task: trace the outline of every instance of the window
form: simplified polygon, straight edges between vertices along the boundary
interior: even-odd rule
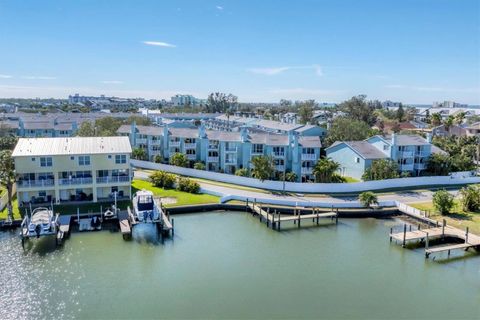
[[[30,159],[33,161],[35,161],[37,159],[34,157]]]
[[[40,196],[38,197],[46,197],[46,191],[39,191],[38,195]]]
[[[385,151],[389,149],[389,146],[386,144],[383,145],[383,150],[385,150]]]
[[[73,156],[71,156],[70,159],[73,160],[76,158]]]
[[[263,152],[263,145],[261,144],[253,144],[252,147],[252,151],[253,149],[252,153],[258,153],[262,154]]]
[[[355,163],[360,163],[360,158],[359,157],[355,157]]]
[[[302,153],[305,154],[315,154],[315,152],[314,148],[303,148]]]
[[[108,159],[111,159],[112,157],[112,155],[108,155]]]
[[[90,165],[90,156],[80,156],[78,157],[79,163],[80,166],[85,166]]]
[[[40,159],[40,163],[41,167],[51,167],[52,165],[52,158],[50,157],[41,157]]]
[[[115,163],[118,164],[125,164],[126,162],[126,155],[115,155]]]

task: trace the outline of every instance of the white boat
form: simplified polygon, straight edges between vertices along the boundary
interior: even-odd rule
[[[51,210],[47,208],[37,208],[33,210],[30,217],[26,216],[22,223],[22,232],[25,237],[37,237],[49,235],[55,235],[58,230],[58,214],[56,217]]]
[[[160,210],[154,201],[153,192],[146,190],[142,190],[137,192],[136,192],[132,200],[133,204],[133,214],[137,222],[144,223],[155,223],[160,221]]]

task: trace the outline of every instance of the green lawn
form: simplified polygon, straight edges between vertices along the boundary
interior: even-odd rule
[[[344,177],[346,181],[346,183],[354,183],[362,181],[351,177],[345,176]]]
[[[19,211],[17,198],[15,196],[13,201],[12,201],[14,220],[19,219],[21,219],[20,211]],[[6,207],[0,212],[0,220],[5,220],[7,217],[8,211]]]
[[[441,221],[442,219],[446,219],[447,224],[458,228],[463,230],[468,226],[470,231],[475,234],[480,235],[480,212],[467,212],[463,211],[459,202],[455,199],[455,206],[452,210],[451,214],[443,216],[434,209],[432,202],[427,202],[409,203],[409,205],[418,209],[426,211],[429,211],[429,217],[435,220]]]
[[[187,205],[200,204],[215,203],[219,203],[219,197],[211,195],[205,194],[193,194],[172,189],[166,189],[160,188],[153,186],[150,182],[141,180],[133,180],[132,185],[132,193],[143,189],[152,191],[156,195],[162,197],[167,197],[176,198],[177,202],[173,204],[167,204],[164,206],[169,207]]]

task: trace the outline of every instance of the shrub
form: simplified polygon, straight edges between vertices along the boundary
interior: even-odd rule
[[[364,192],[359,195],[359,200],[362,204],[365,207],[369,208],[374,204],[378,204],[378,199],[374,192],[368,191],[366,192]]]
[[[249,173],[248,175],[248,169],[244,168],[240,169],[237,169],[235,172],[236,177],[237,176],[248,177]]]
[[[466,187],[465,187],[460,190],[462,209],[465,211],[476,211],[480,209],[480,187],[472,186],[468,186]]]
[[[194,165],[194,169],[199,170],[205,170],[206,168],[205,164],[201,162],[196,162]]]
[[[450,213],[450,212],[454,206],[454,196],[449,193],[444,189],[435,192],[432,199],[434,207],[438,211],[443,215]]]
[[[200,185],[196,182],[188,178],[179,178],[177,182],[177,190],[186,192],[191,193],[198,193],[200,189]]]
[[[156,163],[160,163],[162,162],[162,158],[161,155],[156,155],[154,158],[154,162]]]
[[[164,189],[169,189],[173,188],[175,182],[176,176],[172,174],[162,171],[156,171],[150,175],[150,180],[155,187],[166,188]]]

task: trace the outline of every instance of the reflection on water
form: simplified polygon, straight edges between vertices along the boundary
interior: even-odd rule
[[[18,233],[0,232],[0,319],[69,318],[421,318],[429,319],[478,318],[480,293],[480,256],[455,260],[464,253],[456,252],[448,264],[424,259],[423,248],[409,250],[388,242],[388,233],[391,226],[400,227],[402,223],[394,220],[356,219],[340,219],[338,226],[326,224],[315,228],[278,232],[268,229],[249,214],[216,212],[179,216],[175,218],[176,224],[175,241],[160,242],[155,227],[151,225],[137,225],[133,231],[133,241],[123,241],[121,234],[106,231],[72,234],[61,249],[53,250],[55,239],[35,239],[24,252]]]

